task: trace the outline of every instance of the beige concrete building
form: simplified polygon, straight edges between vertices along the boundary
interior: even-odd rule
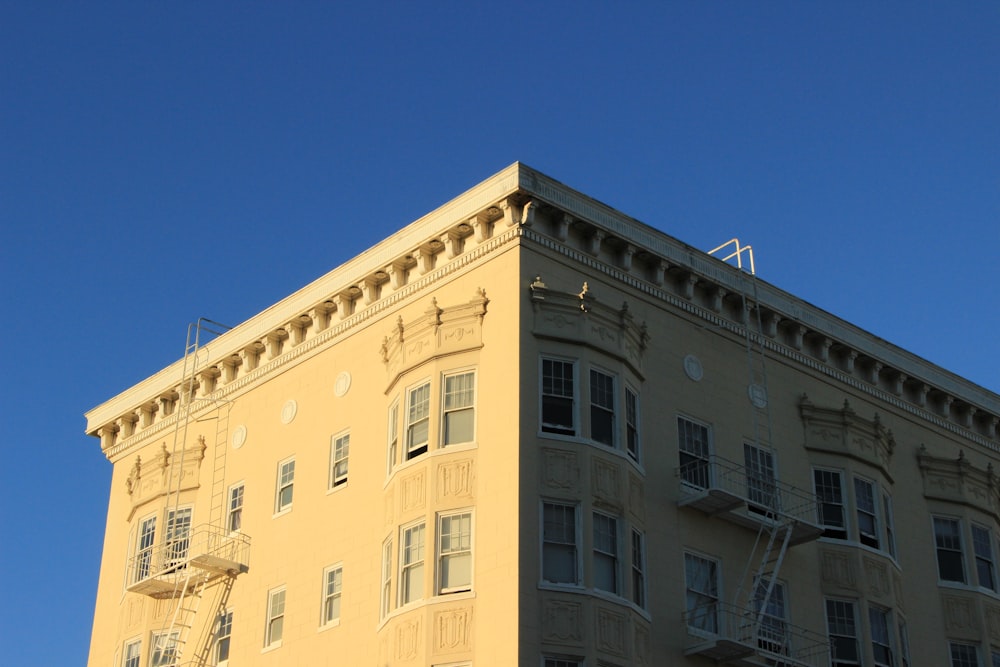
[[[746,249],[734,242],[710,256],[516,163],[254,317],[227,331],[208,321],[192,328],[186,357],[87,413],[88,429],[114,467],[89,664],[100,667],[317,665],[590,667],[688,665],[845,665],[986,667],[1000,664],[1000,487],[994,466],[1000,450],[1000,397],[753,277]]]

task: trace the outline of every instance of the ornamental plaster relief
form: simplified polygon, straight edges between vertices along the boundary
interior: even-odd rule
[[[824,592],[836,593],[846,591],[857,592],[858,588],[855,560],[849,553],[824,549],[821,553],[821,579]]]
[[[627,647],[625,639],[627,632],[627,618],[624,614],[599,605],[596,609],[595,622],[596,645],[598,650],[623,657],[627,656]]]
[[[622,509],[624,496],[622,485],[622,471],[619,465],[609,462],[598,456],[594,456],[591,461],[592,494],[594,499],[594,506],[618,511]]]
[[[976,601],[971,597],[942,594],[942,607],[944,611],[945,628],[948,635],[957,638],[978,640],[981,632],[980,621]]]
[[[165,442],[150,462],[144,462],[138,454],[129,475],[124,484],[131,501],[128,519],[130,520],[138,508],[169,493],[188,491],[198,488],[201,464],[207,446],[203,437],[199,436],[197,445],[173,454],[168,451]]]
[[[922,475],[924,496],[929,499],[939,500],[968,506],[989,514],[1000,522],[1000,483],[990,462],[983,468],[974,465],[966,457],[964,451],[960,451],[957,458],[943,458],[930,455],[923,444],[917,454],[917,460]]]
[[[399,486],[400,492],[400,513],[403,514],[416,510],[421,510],[425,507],[426,501],[426,473],[423,469],[413,474],[400,480]]]
[[[883,426],[877,412],[870,421],[858,415],[850,405],[849,401],[845,400],[842,408],[825,408],[814,405],[804,393],[799,402],[800,415],[803,422],[806,449],[848,456],[878,468],[889,481],[893,480],[890,470],[891,458],[896,446],[892,431]]]
[[[640,523],[644,523],[645,517],[644,484],[641,478],[633,474],[629,473],[629,510],[633,517]]]
[[[886,563],[867,557],[862,557],[863,566],[866,580],[868,598],[878,600],[887,605],[891,605],[891,596],[892,590],[889,569]]]
[[[473,609],[471,605],[452,608],[435,611],[433,618],[434,631],[433,646],[433,655],[445,655],[472,650],[473,618]]]
[[[650,631],[644,624],[636,623],[634,625],[633,643],[635,664],[641,667],[649,665],[650,655]]]
[[[994,643],[1000,643],[1000,607],[990,604],[985,604],[984,614],[985,624],[990,640]]]
[[[421,639],[421,619],[417,619],[400,621],[397,625],[394,631],[394,642],[393,653],[396,660],[403,661],[408,661],[416,659],[420,650],[422,644]]]
[[[577,495],[580,490],[580,466],[578,453],[548,448],[543,448],[541,452],[542,462],[540,468],[542,485],[549,490],[560,491],[566,494]]]
[[[129,634],[140,628],[143,624],[146,612],[146,596],[133,595],[129,597],[120,609],[120,620],[119,622],[120,634]]]
[[[550,598],[546,596],[543,600],[541,637],[544,642],[573,646],[575,648],[582,645],[583,629],[583,608],[579,602]]]
[[[439,502],[455,498],[464,499],[474,499],[475,468],[473,459],[464,459],[462,460],[443,463],[437,466],[437,498]]]

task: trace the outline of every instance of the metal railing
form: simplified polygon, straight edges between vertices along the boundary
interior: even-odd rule
[[[154,578],[176,577],[190,567],[212,570],[221,573],[238,574],[248,569],[250,537],[241,533],[232,533],[224,528],[205,524],[160,543],[139,550],[129,559],[127,567],[127,581],[132,585]]]
[[[723,656],[738,656],[744,664],[750,656],[750,663],[804,667],[827,667],[830,657],[830,643],[825,635],[793,625],[785,620],[720,602],[714,602],[689,609],[683,614],[688,633],[687,652],[702,653],[723,661],[735,661]],[[725,648],[719,646],[724,641],[731,645]]]
[[[691,460],[677,468],[682,502],[701,495],[709,491],[722,491],[746,502],[750,510],[765,516],[774,514],[774,518],[782,517],[815,524],[818,520],[818,501],[815,495],[792,485],[753,472],[745,466],[716,455]]]

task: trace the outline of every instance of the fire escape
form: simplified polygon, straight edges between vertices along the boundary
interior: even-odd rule
[[[765,345],[752,249],[734,239],[708,253],[712,254],[735,244],[735,250],[722,261],[735,260],[743,282],[742,299],[749,382],[748,392],[753,424],[753,442],[744,443],[744,459],[741,463],[710,454],[683,461],[677,472],[680,484],[678,504],[753,530],[756,535],[732,602],[718,600],[687,610],[686,617],[689,639],[684,654],[704,656],[723,664],[745,667],[820,667],[829,663],[829,644],[827,636],[791,625],[786,612],[786,601],[779,575],[789,548],[817,539],[821,535],[815,494],[776,480],[770,411],[768,404]],[[756,333],[751,329],[751,315],[756,313]],[[749,256],[749,271],[743,265],[743,254]]]

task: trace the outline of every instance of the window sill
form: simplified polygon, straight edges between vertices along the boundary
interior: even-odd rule
[[[268,653],[278,649],[282,647],[282,642],[283,641],[279,640],[265,647],[261,650],[261,654]]]
[[[347,488],[349,483],[346,481],[342,483],[328,488],[326,495],[330,495],[337,492]]]
[[[272,519],[275,519],[285,515],[290,514],[292,510],[291,506],[283,509],[279,511],[272,514]]]
[[[400,606],[388,612],[380,621],[376,629],[377,631],[381,631],[385,625],[395,618],[423,608],[431,605],[448,603],[452,603],[458,601],[471,600],[477,598],[475,590],[458,593],[436,595],[430,598],[423,599],[408,603],[404,606]]]
[[[329,630],[333,628],[339,627],[340,623],[340,619],[338,618],[320,626],[317,630],[317,632],[323,632]]]

